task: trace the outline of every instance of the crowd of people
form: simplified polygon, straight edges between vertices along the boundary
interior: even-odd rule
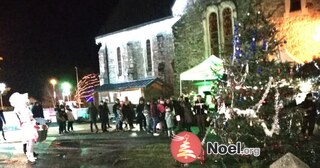
[[[179,97],[177,100],[172,97],[166,99],[162,98],[147,100],[141,97],[137,105],[132,104],[128,97],[125,97],[123,101],[116,99],[110,111],[109,109],[107,101],[101,101],[97,108],[93,102],[89,102],[88,112],[90,123],[90,128],[91,132],[99,133],[99,128],[97,124],[98,118],[100,119],[102,132],[109,132],[111,127],[109,115],[113,112],[115,123],[115,131],[122,132],[120,131],[131,130],[135,128],[134,124],[138,125],[138,129],[141,131],[145,131],[156,136],[163,134],[171,137],[175,135],[176,131],[192,131],[191,128],[193,121],[196,121],[199,131],[199,135],[204,135],[206,131],[206,121],[208,110],[208,106],[199,94],[194,102],[190,102],[189,97]],[[28,105],[28,100],[26,96],[16,93],[11,96],[9,100],[20,122],[21,129],[29,136],[23,136],[23,150],[30,162],[35,162],[37,154],[33,151],[34,143],[38,141],[38,134],[35,125],[46,125],[42,106],[40,102],[36,102],[31,106]],[[306,96],[304,101],[299,106],[304,110],[301,132],[306,139],[310,139],[313,135],[317,112],[317,105],[311,93]],[[73,125],[75,118],[70,107],[66,105],[56,105],[55,109],[56,113],[57,122],[59,126],[59,134],[73,132]],[[0,130],[2,134],[2,139],[6,140],[3,127],[6,121],[1,109],[0,111]]]
[[[199,134],[203,135],[205,132],[205,124],[208,107],[202,97],[198,94],[196,102],[190,102],[189,97],[179,97],[177,101],[172,97],[167,99],[161,98],[149,100],[145,100],[142,96],[139,100],[139,104],[137,105],[132,104],[128,97],[125,97],[123,101],[116,99],[114,104],[112,107],[112,111],[114,115],[116,128],[114,129],[117,131],[131,130],[135,128],[134,123],[138,125],[140,131],[145,131],[156,136],[157,136],[161,133],[168,135],[170,137],[174,135],[176,130],[181,131],[185,130],[191,132],[191,126],[194,120],[196,120],[199,130]],[[105,101],[100,103],[97,109],[92,101],[89,105],[88,112],[91,132],[94,132],[93,127],[94,125],[95,131],[98,134],[99,130],[97,123],[98,116],[100,116],[101,124],[101,128],[103,132],[108,132],[108,128],[110,128],[109,117],[110,111],[108,107],[108,103]]]
[[[72,112],[72,109],[67,105],[62,104],[62,105],[57,104],[54,109],[56,112],[56,117],[59,128],[59,134],[67,133],[72,132],[74,131],[73,126],[74,120],[75,122],[75,118]]]

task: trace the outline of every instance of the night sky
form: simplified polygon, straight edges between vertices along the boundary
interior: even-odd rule
[[[4,59],[0,64],[0,82],[4,82],[11,88],[11,92],[6,96],[8,98],[12,93],[17,91],[23,93],[27,92],[31,96],[40,99],[43,97],[44,88],[50,86],[49,79],[55,77],[61,81],[67,80],[75,85],[76,81],[74,66],[78,67],[80,80],[85,74],[94,73],[99,73],[98,58],[97,52],[98,48],[95,44],[94,38],[99,35],[118,30],[166,16],[171,15],[171,6],[175,0],[66,0],[53,0],[49,1],[37,0],[0,0],[0,54]]]

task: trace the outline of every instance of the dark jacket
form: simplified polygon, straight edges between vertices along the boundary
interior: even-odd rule
[[[122,106],[122,111],[124,118],[134,118],[135,112],[134,114],[133,106],[131,102],[130,102],[127,104],[124,103]]]
[[[88,109],[88,112],[90,121],[95,121],[96,123],[98,115],[98,111],[96,107],[94,105],[90,105]]]
[[[99,105],[98,108],[98,110],[101,120],[107,120],[108,118],[108,112],[105,106],[103,105]]]
[[[194,108],[193,108],[195,113],[197,114],[195,115],[200,115],[205,114],[205,110],[207,110],[207,104],[206,106],[204,100],[199,100],[201,101],[197,100],[195,102]]]
[[[42,105],[38,104],[34,105],[31,111],[32,111],[34,119],[35,118],[44,118],[43,110]]]
[[[316,117],[315,116],[317,115],[316,108],[317,110],[316,103],[311,100],[307,99],[305,101],[301,103],[301,107],[305,109],[305,113],[304,116]]]
[[[159,117],[159,112],[157,106],[157,104],[153,103],[151,104],[150,105],[150,111],[151,117]]]

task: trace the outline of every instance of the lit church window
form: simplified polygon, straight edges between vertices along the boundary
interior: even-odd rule
[[[148,72],[152,71],[152,65],[151,50],[151,45],[150,40],[147,40],[146,43],[146,47],[147,61],[147,70]]]
[[[214,54],[218,56],[219,54],[219,40],[218,25],[217,14],[213,12],[212,12],[209,17],[209,30],[210,40],[211,54]]]
[[[117,53],[118,67],[118,76],[121,76],[122,74],[122,67],[121,52],[120,47],[117,48]]]
[[[228,7],[224,9],[223,10],[222,14],[223,20],[223,26],[224,44],[224,53],[228,55],[232,53],[232,37],[233,33],[232,26],[232,13],[230,8]]]

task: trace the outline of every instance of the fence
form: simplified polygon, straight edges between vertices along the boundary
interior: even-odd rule
[[[10,131],[19,130],[20,128],[20,123],[16,115],[13,111],[5,111],[7,112],[3,112],[6,122],[6,126],[5,124],[4,130]],[[87,108],[74,108],[72,110],[74,117],[78,120],[86,120],[88,119]],[[56,113],[53,108],[48,108],[44,109],[44,115],[46,121],[54,123],[56,122]]]

